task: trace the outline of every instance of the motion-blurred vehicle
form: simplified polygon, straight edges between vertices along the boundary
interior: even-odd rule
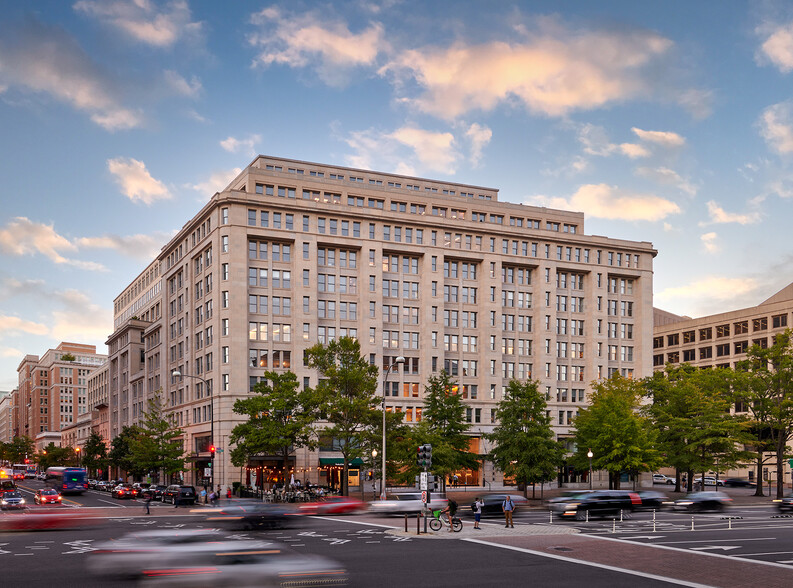
[[[13,490],[15,491],[8,491],[3,493],[0,499],[0,509],[5,510],[20,509],[24,509],[26,502],[19,491]]]
[[[359,499],[350,497],[338,496],[331,496],[322,501],[312,502],[299,504],[298,513],[302,515],[321,515],[344,514],[352,514],[367,511],[367,504]]]
[[[713,511],[721,511],[731,504],[732,500],[728,495],[720,491],[704,491],[692,493],[683,498],[676,500],[673,507],[677,510],[685,510],[690,512]]]
[[[163,586],[216,587],[224,583],[239,588],[266,586],[331,586],[347,584],[347,572],[340,564],[326,558],[292,553],[283,545],[268,541],[256,540],[224,540],[223,535],[215,531],[201,530],[179,531],[169,530],[128,535],[117,540],[96,545],[96,550],[88,554],[86,567],[92,574],[106,578],[140,578],[146,585]]]
[[[660,484],[673,485],[675,482],[675,478],[670,477],[663,474],[657,473],[653,475],[653,484]]]
[[[138,490],[130,484],[119,484],[112,489],[111,496],[118,499],[135,499],[138,495]]]
[[[207,521],[230,528],[250,530],[284,528],[288,526],[296,511],[285,506],[257,501],[239,501],[227,505],[218,510],[210,512]]]
[[[554,504],[551,509],[560,517],[565,519],[586,520],[587,514],[591,518],[596,517],[617,516],[621,513],[629,513],[641,505],[641,499],[636,492],[621,490],[597,490],[584,493],[568,501]]]
[[[109,487],[110,487],[110,483],[106,481],[96,481],[93,489],[99,491],[108,491]]]
[[[40,489],[35,492],[34,499],[35,504],[39,504],[43,505],[48,504],[62,504],[62,497],[56,490],[52,489]]]
[[[789,511],[793,511],[793,492],[784,497],[780,500],[775,502],[779,511],[782,512]]]
[[[369,503],[369,511],[373,513],[382,514],[391,514],[414,513],[421,512],[423,505],[420,492],[413,493],[401,493],[388,495],[386,499]],[[444,509],[448,502],[446,498],[436,498],[430,494],[430,502],[428,506],[431,510]]]
[[[88,486],[88,488],[91,489],[95,488],[97,481],[98,480],[93,479],[89,479],[87,480]]]
[[[142,491],[141,496],[147,498],[151,495],[152,501],[162,501],[164,492],[169,488],[165,485],[159,484],[152,484]]]
[[[528,505],[528,500],[524,497],[520,495],[508,494],[491,494],[482,496],[484,504],[482,508],[482,516],[493,515],[503,515],[502,504],[508,495],[510,496],[515,506],[515,512]],[[473,504],[471,506],[473,509]]]
[[[661,492],[653,491],[639,491],[637,493],[641,501],[641,503],[635,507],[638,510],[661,510],[665,508],[671,508],[674,503],[670,498]]]
[[[162,502],[177,505],[194,505],[196,501],[196,492],[195,487],[191,486],[175,484],[167,487],[163,494]]]
[[[724,486],[724,481],[711,476],[705,476],[704,481],[705,486]],[[693,479],[693,484],[702,484],[702,477],[698,477]]]
[[[747,479],[731,477],[724,479],[723,484],[728,487],[756,487],[756,483]]]

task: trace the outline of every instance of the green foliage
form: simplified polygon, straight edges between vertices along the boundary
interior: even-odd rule
[[[92,431],[83,448],[82,453],[82,464],[87,470],[90,475],[96,475],[98,469],[102,469],[106,468],[108,460],[107,455],[107,448],[101,436],[96,431]]]
[[[72,354],[70,353],[66,353],[61,356],[61,360],[64,361],[72,362],[76,361],[76,357]]]
[[[289,455],[296,449],[302,447],[314,448],[316,444],[314,438],[312,425],[317,416],[315,396],[310,390],[300,391],[297,376],[291,371],[281,374],[271,371],[264,374],[265,380],[254,385],[254,396],[236,401],[232,410],[237,414],[247,415],[248,420],[235,426],[232,430],[229,443],[237,445],[231,452],[231,462],[238,467],[246,466],[249,456],[259,454],[276,454],[281,456],[284,464],[284,479],[288,478],[286,471]]]
[[[12,438],[12,441],[3,445],[3,458],[11,463],[23,463],[26,458],[32,460],[35,452],[35,443],[30,437],[23,435]]]
[[[38,456],[39,469],[44,470],[50,467],[63,467],[70,466],[74,467],[78,466],[78,457],[75,451],[72,447],[62,447],[56,446],[51,442]]]
[[[158,479],[167,479],[171,474],[184,470],[184,452],[181,438],[183,431],[172,424],[171,420],[164,415],[161,391],[157,390],[148,402],[148,408],[139,427],[140,434],[132,436],[129,443],[130,461],[133,465],[133,471],[140,473],[152,472],[158,474]]]
[[[348,474],[349,462],[355,458],[364,456],[366,440],[377,426],[381,413],[377,410],[380,400],[376,395],[378,384],[378,369],[361,356],[359,342],[346,336],[325,345],[318,344],[306,350],[307,365],[318,370],[320,378],[311,403],[329,425],[322,432],[339,440],[341,445],[340,450],[343,456],[342,495],[348,495]]]
[[[527,485],[553,480],[563,460],[565,451],[562,443],[556,441],[546,409],[547,405],[543,394],[538,390],[537,383],[533,381],[520,382],[516,380],[511,380],[505,397],[499,404],[497,410],[498,424],[486,438],[496,444],[489,457],[495,465],[507,476]]]
[[[638,381],[627,379],[615,374],[611,379],[593,384],[594,390],[589,407],[581,409],[575,420],[576,453],[571,461],[581,469],[587,469],[589,462],[587,453],[590,448],[594,455],[592,462],[593,468],[607,470],[614,486],[619,488],[619,474],[625,471],[634,473],[654,470],[661,462],[660,453],[654,448],[655,434],[650,421],[639,413],[640,400],[644,391],[642,385]]]
[[[144,475],[148,470],[143,468],[133,459],[132,452],[133,445],[142,434],[142,430],[136,425],[125,426],[119,434],[112,441],[110,450],[108,454],[109,463],[125,472],[135,475]]]

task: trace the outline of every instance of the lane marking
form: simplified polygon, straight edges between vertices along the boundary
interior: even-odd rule
[[[658,542],[661,544],[676,544],[699,543],[706,543],[729,542],[736,542],[735,538],[730,539],[724,539],[702,540],[680,541],[676,541]],[[736,540],[739,541],[753,541],[772,540],[776,540],[776,537],[763,537],[759,538],[748,538]]]
[[[465,538],[461,541],[464,541],[524,553],[545,558],[553,559],[570,563],[583,565],[634,576],[661,581],[668,583],[691,588],[712,588],[712,586],[648,573],[625,569],[603,564],[575,559],[570,557],[523,548],[495,543],[484,540]]]
[[[331,521],[338,522],[344,522],[354,524],[390,529],[399,529],[400,527],[390,525],[378,524],[352,520],[346,519],[340,519],[335,517],[315,516],[310,516],[312,518]]]
[[[781,551],[779,552],[766,552],[747,554],[735,554],[734,557],[751,557],[755,556],[774,555],[785,555],[793,553],[793,551]]]

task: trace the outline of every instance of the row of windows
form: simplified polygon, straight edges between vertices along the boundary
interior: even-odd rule
[[[698,329],[699,341],[705,341],[713,339],[714,331],[717,338],[729,337],[732,325],[734,335],[748,334],[749,330],[749,321],[745,320],[727,324],[719,325],[715,327],[705,327]],[[666,346],[675,346],[680,344],[681,338],[683,344],[695,343],[697,339],[697,330],[692,329],[683,332],[666,335]],[[752,332],[768,330],[768,317],[759,317],[751,320]],[[774,329],[788,327],[787,313],[771,316],[771,324]],[[664,336],[655,336],[653,340],[653,347],[656,349],[664,347]]]
[[[712,358],[714,350],[713,346],[709,346],[696,349],[688,349],[682,351],[682,362],[694,362],[698,359],[702,360]],[[733,342],[733,354],[743,354],[747,353],[750,343],[748,340]],[[725,357],[730,355],[730,343],[720,344],[715,346],[716,357]],[[666,361],[673,363],[679,363],[681,360],[681,351],[674,351],[666,354]],[[751,340],[751,345],[756,345],[762,348],[768,348],[768,338],[760,338]],[[664,354],[657,354],[653,356],[653,366],[664,366]]]

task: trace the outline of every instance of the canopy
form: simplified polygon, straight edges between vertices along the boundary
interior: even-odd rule
[[[344,461],[342,457],[320,457],[319,460],[320,466],[343,466]],[[359,466],[363,465],[363,460],[360,458],[354,458],[348,462],[348,466]]]

